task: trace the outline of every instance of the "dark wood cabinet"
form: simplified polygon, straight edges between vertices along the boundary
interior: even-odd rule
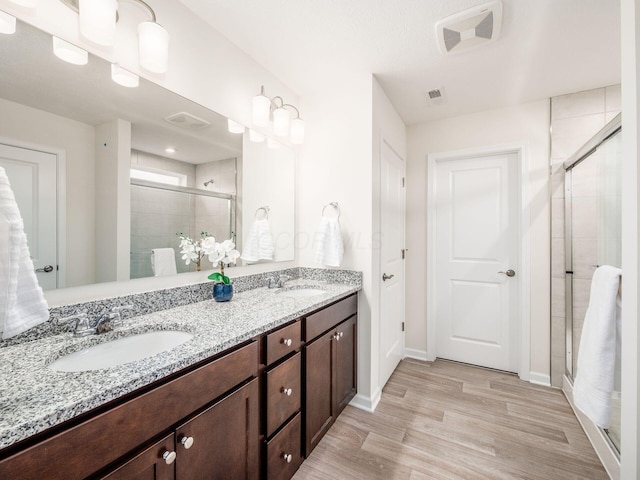
[[[175,451],[175,435],[172,433],[141,452],[109,474],[101,477],[104,480],[174,480],[175,476],[175,469],[174,464],[176,456]]]
[[[258,478],[259,466],[259,391],[258,378],[249,383],[182,425],[176,431],[176,480],[253,480]]]
[[[352,296],[308,317],[306,321],[307,343],[304,348],[305,360],[305,455],[308,456],[331,426],[340,413],[356,394],[357,297]],[[327,327],[331,329],[317,337],[311,337]]]
[[[356,393],[357,294],[354,294],[250,341],[176,373],[25,441],[22,445],[0,452],[0,479],[41,480],[97,478],[107,480],[289,480]]]

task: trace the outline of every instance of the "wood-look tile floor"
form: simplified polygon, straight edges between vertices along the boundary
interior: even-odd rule
[[[431,363],[407,359],[401,362],[383,390],[382,398],[374,414],[348,406],[296,474],[293,480],[316,479],[405,479],[414,480],[437,479],[504,479],[585,480],[609,478],[601,464],[561,391],[520,381],[517,376],[441,360]]]

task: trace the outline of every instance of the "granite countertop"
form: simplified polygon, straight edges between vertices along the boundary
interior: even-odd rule
[[[287,283],[286,290],[311,286],[325,290],[321,295],[292,299],[281,289],[258,288],[234,294],[232,301],[224,303],[208,300],[135,317],[124,321],[124,325],[108,333],[77,338],[69,334],[60,334],[0,349],[0,448],[3,448],[144,386],[287,322],[335,301],[359,290],[359,285],[332,283],[315,280],[295,280]],[[48,365],[59,357],[92,345],[123,336],[155,330],[180,330],[195,334],[192,339],[168,351],[137,361],[105,369],[82,372],[61,372],[50,369]]]

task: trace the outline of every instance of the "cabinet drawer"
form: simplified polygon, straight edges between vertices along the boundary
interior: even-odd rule
[[[267,335],[266,344],[266,365],[269,365],[283,357],[289,353],[295,351],[301,345],[301,322],[296,322],[296,323],[289,325]]]
[[[159,386],[14,455],[0,462],[0,478],[40,479],[45,478],[49,480],[60,479],[69,480],[87,477],[160,433],[248,378],[258,374],[258,342],[253,342],[241,348]]]
[[[303,461],[301,449],[301,415],[299,412],[267,445],[267,473],[266,477],[270,480],[287,480],[291,478],[299,468]]]
[[[267,400],[267,437],[280,427],[284,421],[300,409],[301,403],[301,353],[297,353],[287,361],[267,372],[266,377],[267,392],[266,396]]]
[[[307,343],[357,312],[357,293],[306,317],[306,334],[305,339]]]
[[[174,480],[174,460],[168,457],[170,464],[162,456],[172,454],[175,460],[175,443],[174,434],[172,433],[150,447],[149,447],[121,466],[109,474],[100,478],[103,480]]]

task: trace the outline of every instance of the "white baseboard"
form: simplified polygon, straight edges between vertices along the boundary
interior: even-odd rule
[[[545,386],[551,386],[551,380],[550,375],[536,372],[529,372],[529,378],[528,380],[530,383]]]
[[[428,358],[427,352],[425,351],[420,350],[416,349],[405,348],[404,351],[404,358],[410,358],[423,361],[429,361]]]
[[[566,375],[563,378],[563,384],[562,388],[563,392],[574,412],[578,420],[609,476],[613,480],[620,480],[621,476],[620,461],[618,457],[609,443],[609,440],[604,432],[574,405],[573,398],[573,385]]]
[[[373,397],[367,397],[358,393],[349,404],[352,406],[368,412],[373,413],[381,399],[381,391],[379,388]]]

